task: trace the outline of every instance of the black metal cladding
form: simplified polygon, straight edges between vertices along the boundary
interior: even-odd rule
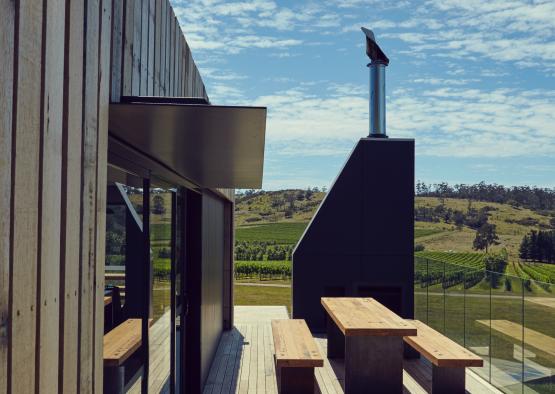
[[[363,138],[358,142],[345,165],[312,220],[293,253],[292,317],[305,319],[312,331],[321,332],[325,330],[325,315],[320,303],[321,296],[373,296],[405,318],[413,318],[414,314],[414,261],[413,257],[414,221],[414,139]]]

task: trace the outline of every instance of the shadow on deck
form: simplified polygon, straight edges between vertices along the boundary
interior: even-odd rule
[[[277,393],[276,377],[273,357],[274,352],[273,341],[270,323],[271,319],[285,319],[289,317],[285,307],[267,306],[235,306],[235,327],[223,334],[207,379],[204,389],[204,394],[243,393]],[[343,364],[341,360],[329,360],[325,357],[327,341],[325,336],[314,336],[324,357],[324,367],[314,369],[320,393],[325,394],[343,394]],[[425,359],[405,361],[403,377],[404,393],[431,393],[431,364]],[[472,372],[467,369],[466,382],[466,389],[468,393],[499,393],[499,391]]]

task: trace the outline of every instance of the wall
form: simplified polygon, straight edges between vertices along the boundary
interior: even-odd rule
[[[225,233],[224,202],[209,192],[204,192],[202,198],[202,261],[201,308],[201,381],[205,381],[223,329],[223,281]]]
[[[118,102],[121,96],[179,96],[208,98],[204,84],[173,10],[168,0],[128,0],[114,2],[112,40],[111,101]]]
[[[413,255],[414,233],[414,140],[398,139],[363,138],[358,143],[315,214],[293,253],[292,302],[292,318],[305,319],[311,330],[318,332],[325,331],[325,315],[319,299],[324,296],[372,296],[405,318],[414,318],[414,259]]]
[[[121,95],[154,95],[207,97],[204,85],[168,0],[0,0],[0,178],[0,324],[0,393],[27,393],[36,392],[89,393],[102,391],[102,364],[105,210],[109,101],[118,101]]]
[[[0,0],[0,39],[1,51],[0,84],[3,95],[0,101],[0,138],[1,154],[0,181],[2,218],[0,225],[0,392],[18,393],[45,392],[89,393],[102,391],[102,345],[104,269],[104,233],[106,161],[110,60],[111,0],[72,1],[68,0],[20,1]]]

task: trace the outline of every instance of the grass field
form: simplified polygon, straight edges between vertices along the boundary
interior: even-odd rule
[[[274,242],[278,244],[296,244],[300,238],[308,223],[296,222],[280,222],[278,223],[266,223],[254,225],[242,226],[236,228],[235,236],[237,241]]]
[[[439,233],[443,232],[443,230],[439,228],[431,228],[415,227],[414,231],[414,235],[415,239],[418,238],[425,237]]]
[[[291,288],[269,287],[241,286],[235,285],[234,290],[234,301],[235,305],[285,305],[290,313],[291,310]]]

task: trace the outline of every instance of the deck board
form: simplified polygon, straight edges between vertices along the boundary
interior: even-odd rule
[[[277,394],[277,388],[274,363],[274,351],[270,320],[287,318],[287,312],[285,307],[235,307],[235,327],[226,335],[222,335],[220,346],[222,357],[216,356],[203,391],[218,394],[229,393],[264,393]],[[320,392],[324,394],[343,394],[343,365],[341,361],[335,360],[329,360],[325,357],[327,341],[325,336],[316,335],[315,339],[321,353],[324,357],[324,367],[315,367],[315,373]],[[423,393],[429,393],[431,388],[431,365],[426,359],[405,361],[403,375],[404,393],[418,394]],[[498,393],[498,391],[471,372],[467,370],[467,392],[472,393]],[[223,382],[219,383],[223,373]]]

